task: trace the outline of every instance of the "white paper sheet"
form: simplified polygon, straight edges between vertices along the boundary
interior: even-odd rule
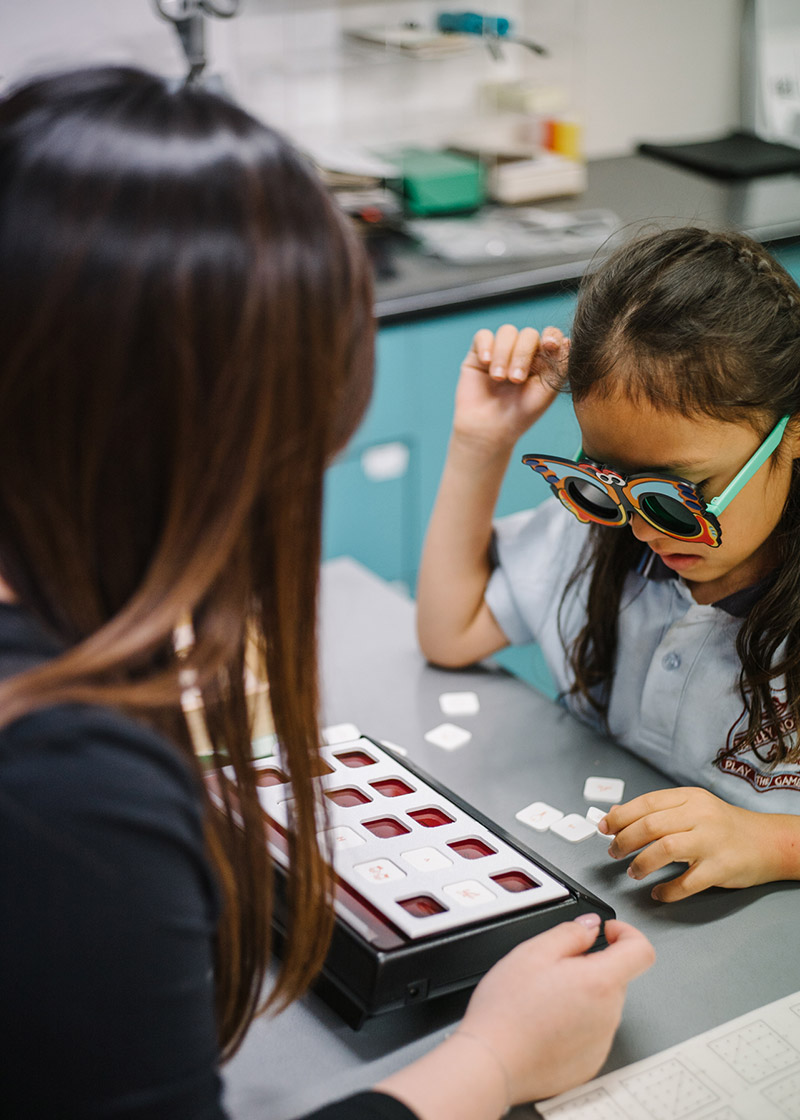
[[[800,1120],[800,991],[724,1024],[658,1054],[602,1076],[582,1086],[536,1105],[540,1114],[548,1120],[696,1120]]]

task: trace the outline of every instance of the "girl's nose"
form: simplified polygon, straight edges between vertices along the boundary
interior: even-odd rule
[[[635,537],[643,543],[650,544],[656,540],[665,536],[659,531],[647,522],[640,514],[634,512],[630,514],[630,527]]]

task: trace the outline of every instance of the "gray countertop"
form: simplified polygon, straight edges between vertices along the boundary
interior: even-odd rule
[[[579,196],[549,201],[541,205],[554,210],[610,209],[616,213],[622,222],[624,236],[646,225],[671,226],[687,223],[739,229],[767,243],[800,238],[800,175],[789,173],[736,182],[725,181],[698,174],[647,156],[633,155],[589,162],[587,191]],[[457,265],[424,254],[411,243],[397,246],[391,253],[395,276],[376,281],[376,316],[384,324],[424,315],[440,313],[502,298],[522,298],[556,285],[576,283],[590,262],[584,255],[543,257],[534,262],[497,260],[477,265]]]
[[[347,558],[328,562],[323,568],[321,648],[324,722],[353,722],[366,734],[401,745],[413,761],[557,867],[602,898],[647,934],[658,952],[656,965],[630,987],[623,1020],[606,1067],[611,1070],[655,1053],[800,989],[800,972],[795,945],[800,883],[780,883],[737,891],[711,890],[673,905],[658,904],[650,898],[651,883],[634,883],[626,874],[626,861],[611,861],[599,835],[573,845],[551,833],[534,833],[515,819],[515,812],[536,799],[584,814],[583,783],[588,774],[623,777],[626,798],[673,784],[648,765],[584,727],[527,684],[490,665],[463,671],[438,670],[425,663],[415,643],[413,601]],[[225,1072],[227,1103],[233,1120],[287,1120],[367,1085],[425,1053],[462,1014],[467,997],[461,992],[378,1017],[354,1032],[312,993],[276,1018],[259,1019]],[[479,714],[454,720],[472,731],[472,740],[456,751],[446,752],[426,742],[423,733],[444,720],[438,698],[443,691],[476,690],[480,699]],[[518,1118],[537,1116],[531,1105],[512,1110]]]

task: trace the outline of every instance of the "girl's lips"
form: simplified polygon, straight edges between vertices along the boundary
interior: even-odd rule
[[[703,558],[695,554],[665,553],[657,553],[665,565],[673,570],[682,571],[691,567]]]

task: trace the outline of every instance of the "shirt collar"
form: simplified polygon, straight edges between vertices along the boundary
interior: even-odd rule
[[[734,617],[744,618],[773,582],[775,574],[771,573],[751,585],[725,596],[710,605],[722,610]],[[646,546],[634,569],[637,573],[655,581],[676,580],[680,578],[676,572],[666,566],[659,556]]]

